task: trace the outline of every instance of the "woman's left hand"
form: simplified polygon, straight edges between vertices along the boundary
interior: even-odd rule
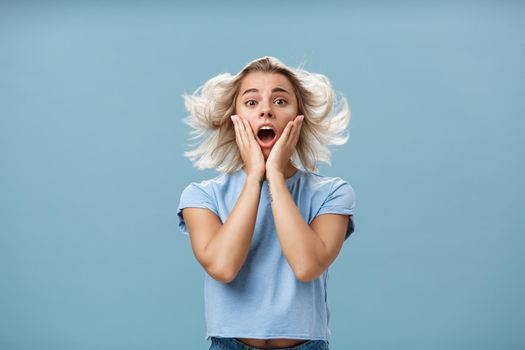
[[[269,174],[274,173],[284,174],[287,166],[296,147],[299,137],[304,116],[299,114],[294,120],[288,123],[280,137],[274,145],[266,161],[266,177],[268,178]]]

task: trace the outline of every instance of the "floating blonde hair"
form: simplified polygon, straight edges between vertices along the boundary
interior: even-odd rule
[[[331,153],[327,146],[345,144],[349,138],[347,127],[350,121],[351,115],[347,100],[343,95],[338,99],[327,77],[321,74],[311,73],[301,68],[290,68],[275,57],[266,56],[249,62],[235,77],[228,73],[222,73],[210,79],[191,95],[184,94],[185,107],[190,114],[183,121],[194,129],[190,132],[191,140],[203,139],[194,145],[195,149],[184,152],[184,156],[188,157],[198,169],[214,168],[223,173],[231,173],[242,168],[243,162],[235,138],[235,131],[230,116],[235,113],[236,98],[242,81],[249,73],[256,72],[278,73],[287,77],[293,86],[298,102],[298,114],[303,114],[305,118],[301,128],[301,134],[291,161],[297,168],[300,160],[305,170],[318,173],[317,162],[325,162],[331,165],[330,157]]]

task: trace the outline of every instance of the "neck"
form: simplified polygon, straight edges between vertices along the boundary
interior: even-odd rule
[[[285,171],[285,178],[287,179],[291,177],[299,170],[293,166],[291,162],[289,163],[288,164],[287,169]]]
[[[290,162],[284,172],[285,179],[287,179],[293,176],[298,170],[298,168],[294,167],[291,162]],[[242,170],[246,175],[245,167],[244,165],[242,168]]]

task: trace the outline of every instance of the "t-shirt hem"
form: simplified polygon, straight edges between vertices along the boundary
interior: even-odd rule
[[[206,333],[205,340],[209,340],[212,337],[236,338],[245,338],[268,339],[279,338],[296,339],[300,339],[319,340],[330,341],[329,337],[325,336],[314,336],[306,334],[301,335],[293,334],[267,334],[263,335],[257,334],[235,334],[213,333]]]
[[[354,215],[354,210],[341,207],[329,206],[331,207],[325,207],[320,209],[316,215],[327,214],[339,214]]]

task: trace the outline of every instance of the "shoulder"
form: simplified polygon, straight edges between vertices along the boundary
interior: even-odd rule
[[[312,217],[314,218],[323,214],[336,214],[349,215],[349,223],[345,237],[345,241],[355,229],[353,217],[356,207],[356,198],[354,189],[348,181],[340,177],[330,177],[317,174],[309,174],[310,181],[316,189],[317,194],[312,197],[314,206],[315,213]]]
[[[346,180],[340,177],[332,177],[310,172],[305,172],[304,176],[305,180],[304,179],[305,187],[311,191],[316,192],[323,194],[328,195],[334,192],[339,191],[348,192],[354,194],[354,189],[350,183]]]
[[[233,186],[236,186],[240,181],[238,171],[230,174],[226,173],[219,174],[219,175],[213,178],[200,181],[192,182],[185,187],[182,193],[181,197],[191,196],[196,195],[205,195],[210,197],[214,197],[226,191]]]
[[[232,181],[234,176],[233,174],[229,174],[223,173],[225,174],[220,174],[213,178],[199,181],[192,182],[186,186],[185,190],[191,188],[195,188],[208,191],[212,189],[219,188],[225,186],[227,183]]]
[[[222,192],[225,185],[231,181],[229,175],[225,174],[221,174],[211,179],[193,182],[185,187],[181,194],[177,212],[179,220],[179,227],[184,234],[189,235],[184,218],[182,214],[183,209],[191,207],[192,208],[207,208],[220,218],[220,207],[218,203],[218,199]]]
[[[326,176],[314,173],[308,173],[305,177],[305,186],[308,190],[303,192],[307,193],[304,197],[311,203],[316,214],[315,216],[324,213],[336,213],[353,215],[356,204],[356,195],[353,186],[346,180],[340,177],[334,177]]]

